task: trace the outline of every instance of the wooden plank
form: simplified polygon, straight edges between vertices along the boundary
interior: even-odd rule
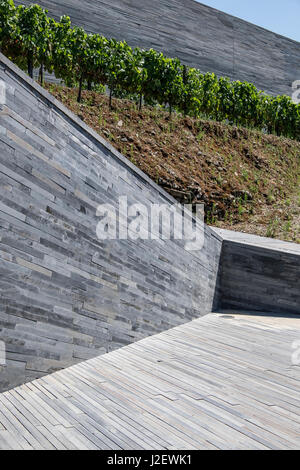
[[[299,426],[300,422],[299,403],[300,367],[291,365],[291,345],[295,338],[300,337],[300,318],[285,323],[285,319],[235,316],[230,318],[212,314],[202,318],[152,337],[147,338],[118,350],[44,377],[0,395],[0,449],[107,449],[112,450],[153,449],[297,449],[300,445]]]

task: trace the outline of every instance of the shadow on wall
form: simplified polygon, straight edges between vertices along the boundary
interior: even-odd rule
[[[219,308],[243,309],[280,314],[295,314],[300,315],[300,255],[269,249],[264,247],[244,244],[225,240],[223,244],[217,283],[219,287]]]

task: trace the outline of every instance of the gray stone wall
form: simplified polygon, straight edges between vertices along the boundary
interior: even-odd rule
[[[2,56],[0,56],[0,79],[6,83],[6,103],[1,106],[0,115],[0,341],[5,341],[7,365],[0,369],[0,390],[4,390],[80,361],[109,351],[198,317],[212,310],[222,239],[207,227],[204,249],[198,252],[187,252],[182,241],[167,240],[151,241],[99,241],[96,236],[96,226],[100,219],[96,217],[97,206],[102,203],[117,205],[118,197],[126,195],[129,203],[140,202],[144,204],[174,202],[169,196],[96,134]]]
[[[5,342],[6,365],[0,359],[0,392],[78,362],[104,353],[201,316],[219,307],[276,312],[287,314],[300,313],[300,246],[253,236],[205,227],[204,249],[196,252],[186,251],[184,241],[165,240],[151,241],[143,240],[99,241],[96,235],[97,218],[96,211],[99,204],[108,203],[117,206],[119,196],[127,196],[129,204],[139,202],[148,207],[152,203],[171,203],[176,202],[144,174],[4,57],[0,54],[0,80],[6,84],[6,99],[0,92],[0,349]]]
[[[220,282],[219,291],[219,308],[254,311],[284,314],[295,314],[300,315],[300,245],[278,241],[246,234],[236,233],[221,230],[217,232],[223,237],[223,243],[219,275]]]
[[[120,40],[125,40],[132,46],[157,49],[172,57],[179,57],[185,64],[199,68],[204,72],[209,71],[235,79],[253,82],[257,87],[270,93],[291,95],[293,82],[300,79],[300,43],[289,39],[191,0],[89,0],[84,2],[77,0],[39,0],[39,4],[48,9],[51,14],[57,18],[63,14],[69,15],[75,24],[85,27],[87,31],[100,33],[108,37],[114,37]],[[20,0],[15,3],[30,4],[32,0]]]

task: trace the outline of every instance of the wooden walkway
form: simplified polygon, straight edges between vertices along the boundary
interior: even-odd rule
[[[293,341],[300,341],[300,318],[212,314],[202,318],[110,353],[37,380],[0,395],[0,449],[213,449],[300,449],[300,365],[292,365]]]

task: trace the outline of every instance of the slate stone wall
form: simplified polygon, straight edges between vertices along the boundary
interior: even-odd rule
[[[51,15],[57,18],[64,14],[69,15],[75,24],[85,27],[87,31],[100,33],[108,37],[114,37],[120,40],[125,40],[132,46],[147,48],[151,47],[163,52],[171,57],[179,57],[185,64],[199,68],[204,72],[208,71],[239,80],[246,80],[254,83],[257,87],[270,93],[291,95],[293,82],[300,79],[300,43],[289,39],[191,0],[87,0],[83,2],[78,0],[39,0],[39,4],[48,9]],[[30,4],[33,0],[19,0],[15,3]]]
[[[199,252],[187,252],[182,241],[132,241],[99,241],[96,236],[96,226],[100,219],[96,217],[97,206],[102,203],[117,204],[118,196],[127,195],[128,203],[141,202],[145,204],[174,202],[169,196],[96,134],[2,56],[0,56],[0,79],[6,83],[6,103],[0,106],[0,341],[5,341],[7,365],[0,367],[0,391],[4,390],[83,360],[109,351],[201,316],[212,310],[221,248],[221,238],[206,227],[205,247]]]
[[[223,244],[220,268],[220,308],[277,313],[282,314],[295,314],[300,315],[300,254],[279,250],[275,250],[261,246],[250,245],[233,241],[224,240]]]
[[[174,203],[173,199],[144,174],[4,57],[0,54],[0,349],[5,342],[6,365],[2,365],[3,353],[0,362],[0,392],[78,362],[109,351],[201,316],[219,307],[290,314],[300,314],[300,247],[296,245],[233,232],[205,228],[204,248],[197,252],[187,252],[183,241],[166,240],[150,241],[135,240],[99,241],[96,235],[97,218],[96,211],[99,204],[108,203],[117,206],[119,196],[127,196],[129,204],[139,201],[149,208],[150,203]],[[6,87],[5,101],[1,92],[1,81]]]

